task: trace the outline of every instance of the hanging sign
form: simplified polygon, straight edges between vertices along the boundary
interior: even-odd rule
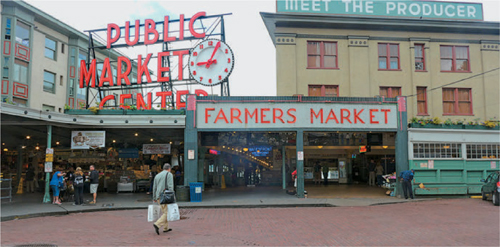
[[[171,145],[169,144],[143,144],[143,154],[170,154],[171,152]]]
[[[366,0],[277,0],[277,12],[307,13],[312,14],[324,14],[348,16],[365,16],[388,17],[424,19],[473,20],[479,21],[483,20],[483,7],[481,3],[450,2],[398,0]]]
[[[105,147],[105,131],[72,131],[71,140],[71,149],[88,149],[92,148],[93,149],[103,147]]]
[[[46,154],[45,161],[48,162],[53,162],[54,149],[50,148],[47,148],[46,150]]]
[[[297,160],[302,161],[304,160],[304,152],[302,151],[298,151],[297,154]]]
[[[139,158],[139,150],[136,148],[123,148],[118,150],[118,157],[121,158]]]
[[[45,172],[52,172],[53,170],[53,162],[45,162],[45,164],[44,168]]]

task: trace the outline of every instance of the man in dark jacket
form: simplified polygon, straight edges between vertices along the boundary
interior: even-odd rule
[[[34,189],[35,187],[34,182],[35,175],[34,171],[31,166],[26,173],[26,186],[27,184],[26,192],[29,193],[29,192],[34,193],[35,190]]]
[[[90,193],[93,194],[93,201],[89,203],[91,204],[95,204],[96,202],[97,191],[99,183],[99,172],[96,170],[95,169],[94,165],[91,165],[90,168]]]

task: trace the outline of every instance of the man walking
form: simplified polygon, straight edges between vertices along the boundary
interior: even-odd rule
[[[372,159],[368,165],[369,177],[369,183],[368,181],[369,186],[374,186],[375,184],[375,172],[376,164],[373,159]]]
[[[159,204],[163,213],[161,217],[153,224],[156,232],[159,236],[159,229],[163,227],[163,232],[168,232],[172,230],[172,229],[168,227],[167,214],[168,208],[168,204],[160,204],[159,200],[161,195],[165,189],[172,191],[174,191],[174,180],[173,176],[171,172],[171,166],[169,163],[165,163],[163,167],[163,171],[156,175],[154,180],[153,191],[153,200],[154,202],[158,201]]]
[[[412,169],[410,170],[408,170],[401,172],[400,176],[400,180],[402,183],[403,190],[405,198],[406,199],[408,199],[408,193],[411,199],[414,199],[412,189],[412,182],[414,174],[414,170]]]
[[[97,191],[99,183],[99,172],[96,170],[95,169],[94,165],[91,165],[90,168],[90,193],[93,194],[93,201],[89,203],[91,204],[95,204],[96,202]]]

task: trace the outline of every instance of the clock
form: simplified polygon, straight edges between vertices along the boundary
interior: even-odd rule
[[[224,42],[220,40],[208,39],[202,42],[193,48],[191,51],[189,59],[189,69],[191,77],[199,83],[206,86],[214,86],[226,80],[233,70],[234,64],[234,56],[230,47]]]

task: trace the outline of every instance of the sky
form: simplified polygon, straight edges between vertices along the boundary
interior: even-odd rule
[[[276,96],[276,77],[275,48],[259,13],[276,11],[276,0],[270,0],[165,0],[155,1],[139,0],[131,1],[102,0],[98,1],[92,0],[81,1],[77,0],[51,1],[43,0],[27,0],[25,1],[80,31],[93,29],[106,28],[107,24],[114,23],[120,26],[124,26],[126,21],[140,20],[142,25],[144,19],[152,19],[156,21],[162,21],[165,15],[169,15],[171,19],[177,19],[181,13],[187,18],[203,10],[209,15],[232,13],[232,15],[224,17],[226,32],[226,42],[231,48],[235,55],[235,67],[229,79],[231,96]],[[500,0],[449,0],[455,2],[483,2],[484,20],[500,22]],[[138,49],[123,49],[122,52],[133,58],[140,54],[145,55],[155,47],[142,48]],[[220,93],[220,87],[209,88],[201,86],[185,86],[179,90],[201,88],[210,93]]]

